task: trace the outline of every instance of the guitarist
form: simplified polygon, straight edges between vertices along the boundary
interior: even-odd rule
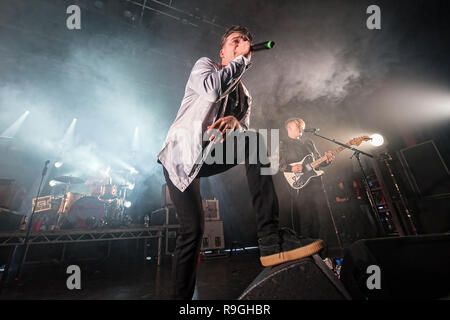
[[[295,190],[289,186],[291,192],[293,213],[291,211],[292,219],[292,228],[297,232],[308,237],[318,238],[321,227],[320,221],[326,216],[322,212],[326,211],[326,201],[322,186],[321,176],[312,179],[302,190]],[[306,156],[312,153],[317,160],[320,156],[312,140],[302,138],[305,127],[305,121],[299,118],[290,118],[285,123],[285,127],[288,137],[285,141],[280,141],[279,157],[280,155],[279,169],[283,172],[303,172],[302,164],[290,165],[292,163],[299,162]],[[330,150],[324,154],[327,158],[326,162],[321,165],[326,167],[334,158]]]

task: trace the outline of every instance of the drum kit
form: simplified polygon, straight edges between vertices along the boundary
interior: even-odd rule
[[[110,228],[119,227],[123,225],[129,225],[131,222],[131,217],[125,214],[125,205],[127,193],[127,185],[112,184],[110,178],[108,181],[94,180],[86,181],[80,178],[71,176],[61,176],[52,179],[65,184],[65,188],[64,193],[54,197],[54,201],[59,203],[57,213],[56,229],[81,229]],[[85,194],[71,191],[71,186],[77,185],[85,183],[91,186],[89,193]]]

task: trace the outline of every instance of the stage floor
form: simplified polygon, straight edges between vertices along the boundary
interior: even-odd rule
[[[169,296],[171,263],[170,256],[165,256],[158,268],[156,259],[149,260],[139,259],[130,260],[113,257],[103,261],[87,262],[79,263],[71,262],[80,266],[81,272],[81,290],[68,290],[66,284],[66,280],[70,275],[66,273],[66,267],[72,263],[64,263],[60,265],[26,266],[22,278],[22,286],[5,288],[0,297],[2,299],[70,299],[91,300],[114,299],[125,300],[129,299],[138,300],[167,300]],[[198,270],[198,278],[194,299],[205,300],[236,300],[245,289],[263,269],[259,261],[259,250],[251,250],[234,252],[231,256],[224,256],[205,258],[201,259]]]

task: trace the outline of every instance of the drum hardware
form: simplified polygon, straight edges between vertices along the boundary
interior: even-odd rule
[[[112,201],[117,198],[118,194],[118,189],[117,185],[111,184],[106,184],[101,186],[101,194],[99,197],[100,200],[105,201]]]
[[[124,210],[125,212],[124,202],[126,198],[127,187],[128,185],[124,184],[120,185],[112,184],[107,184],[102,186],[102,195],[97,198],[105,203],[105,211],[106,223],[110,226],[117,227],[126,223],[130,223],[128,218],[125,220]]]
[[[74,228],[79,229],[90,229],[100,227],[104,225],[103,221],[105,218],[105,206],[103,202],[96,198],[91,196],[85,196],[75,201],[70,208],[67,215],[65,215],[65,219],[61,226],[62,229],[70,229]]]
[[[88,195],[69,191],[71,185],[84,183],[83,179],[77,177],[65,176],[61,176],[53,179],[66,184],[64,194],[59,197],[58,220],[56,224],[56,229],[70,229],[74,228],[89,229],[111,227],[118,227],[122,225],[131,225],[132,219],[129,215],[125,215],[125,208],[124,204],[127,194],[128,184],[113,184],[111,179],[103,184],[96,184],[100,187],[95,194],[91,193]]]
[[[64,183],[66,184],[65,189],[64,195],[61,201],[60,206],[57,212],[58,214],[58,218],[56,224],[55,229],[60,229],[61,225],[61,216],[68,213],[71,207],[77,200],[81,199],[84,195],[77,193],[73,193],[69,192],[70,188],[70,185],[75,184],[79,184],[84,183],[84,180],[80,178],[71,176],[60,176],[53,179],[53,180]]]
[[[67,214],[69,211],[72,205],[78,200],[86,196],[86,195],[78,193],[67,192],[66,196],[62,202],[61,201],[60,209],[59,213]]]

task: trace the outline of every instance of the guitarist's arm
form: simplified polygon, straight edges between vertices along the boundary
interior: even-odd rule
[[[279,170],[282,172],[302,172],[302,166],[303,165],[299,164],[293,166],[287,163],[287,153],[288,151],[283,141],[280,141],[279,154]]]
[[[286,158],[286,153],[287,151],[285,145],[283,141],[280,141],[279,152],[279,170],[282,172],[292,172],[292,167],[287,163]]]

